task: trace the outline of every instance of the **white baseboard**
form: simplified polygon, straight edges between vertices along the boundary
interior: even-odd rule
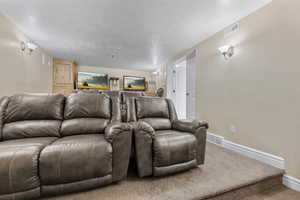
[[[212,133],[208,133],[207,136],[207,141],[211,143],[215,144],[234,151],[251,158],[281,169],[285,169],[284,160],[283,158],[264,152],[245,146],[231,142],[231,141],[227,140],[223,137]],[[283,184],[287,187],[296,191],[300,192],[300,180],[293,177],[292,176],[284,175],[283,180]]]
[[[292,176],[284,175],[283,180],[283,184],[287,187],[296,191],[300,192],[300,180],[293,177]]]
[[[223,146],[228,149],[238,152],[246,156],[262,162],[270,165],[280,169],[285,169],[284,163],[284,159],[280,157],[267,153],[261,151],[248,147],[231,142],[227,140],[224,140],[223,142]]]
[[[280,157],[267,153],[254,149],[249,147],[234,143],[228,140],[224,139],[225,138],[212,133],[208,133],[207,138],[208,141],[215,144],[219,145],[227,149],[229,149],[244,155],[246,156],[262,162],[268,164],[277,168],[284,169],[284,159]]]
[[[211,133],[207,133],[207,141],[212,143],[215,144],[220,145],[222,146],[224,139],[224,137]]]

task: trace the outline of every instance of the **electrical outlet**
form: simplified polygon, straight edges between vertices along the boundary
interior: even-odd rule
[[[237,131],[237,130],[235,125],[231,125],[230,124],[229,129],[231,133],[236,133]]]

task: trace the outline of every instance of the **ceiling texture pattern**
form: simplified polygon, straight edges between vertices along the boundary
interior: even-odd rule
[[[86,65],[125,68],[151,71],[158,65],[166,62],[217,32],[270,2],[272,0],[0,0],[0,12],[11,19],[31,40],[37,44],[53,57],[75,60],[79,65]]]

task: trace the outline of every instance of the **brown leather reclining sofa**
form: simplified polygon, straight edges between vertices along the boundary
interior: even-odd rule
[[[0,103],[0,200],[23,200],[84,190],[116,182],[126,177],[131,147],[131,137],[132,129],[130,125],[125,123],[120,123],[121,119],[119,102],[103,94],[74,94],[67,97],[57,94],[22,94],[1,98]]]
[[[134,141],[135,153],[139,177],[149,176],[151,175],[158,176],[167,175],[194,168],[204,163],[206,142],[206,134],[208,127],[208,122],[196,120],[178,120],[175,108],[171,100],[164,98],[139,97],[137,98],[132,98],[127,101],[128,115],[127,121],[133,122],[134,128]]]
[[[141,97],[142,93],[109,93],[105,94],[85,92],[76,92],[67,97],[57,94],[20,94],[9,97],[5,97],[0,100],[0,200],[22,200],[80,191],[94,188],[122,180],[127,175],[130,153],[136,159],[139,177],[166,175],[190,169],[204,163],[206,134],[208,123],[201,121],[188,121],[178,120],[174,106],[171,100],[163,98]],[[122,119],[131,123],[121,123]],[[131,137],[134,128],[134,138]],[[124,106],[122,110],[119,105]],[[120,116],[123,111],[123,118]]]

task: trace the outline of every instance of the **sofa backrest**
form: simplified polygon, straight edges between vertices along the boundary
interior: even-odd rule
[[[4,110],[3,126],[2,131],[2,136],[3,140],[37,137],[50,137],[48,136],[56,137],[60,137],[59,131],[63,117],[64,100],[64,96],[59,94],[32,94],[29,93],[25,94],[17,94],[8,98],[6,107]]]
[[[103,133],[107,125],[112,121],[120,121],[120,109],[117,101],[112,99],[108,96],[104,94],[90,93],[72,93],[67,97],[65,107],[64,116],[64,120],[61,127],[61,132],[62,136],[76,135],[81,134],[92,134]]]
[[[77,89],[72,92],[73,93],[101,93],[99,90],[95,89]]]
[[[100,92],[103,94],[105,94],[112,98],[117,98],[121,100],[121,92],[119,91],[109,91],[111,90],[104,91],[104,90]]]
[[[127,122],[128,121],[127,118],[128,113],[127,112],[127,101],[128,101],[133,98],[137,97],[141,97],[144,96],[144,92],[138,92],[126,91],[122,91],[121,94],[121,106],[122,112],[121,110],[122,116],[122,120],[123,122]]]
[[[136,92],[122,91],[122,98],[121,100],[123,104],[126,104],[127,99],[136,97],[140,97],[144,96],[144,93],[142,92]]]
[[[149,97],[139,97],[134,99],[134,109],[132,109],[128,112],[135,112],[136,115],[132,118],[138,121],[143,121],[149,124],[156,130],[162,130],[171,129],[172,127],[172,122],[177,119],[177,115],[173,104],[171,100],[165,98]]]

